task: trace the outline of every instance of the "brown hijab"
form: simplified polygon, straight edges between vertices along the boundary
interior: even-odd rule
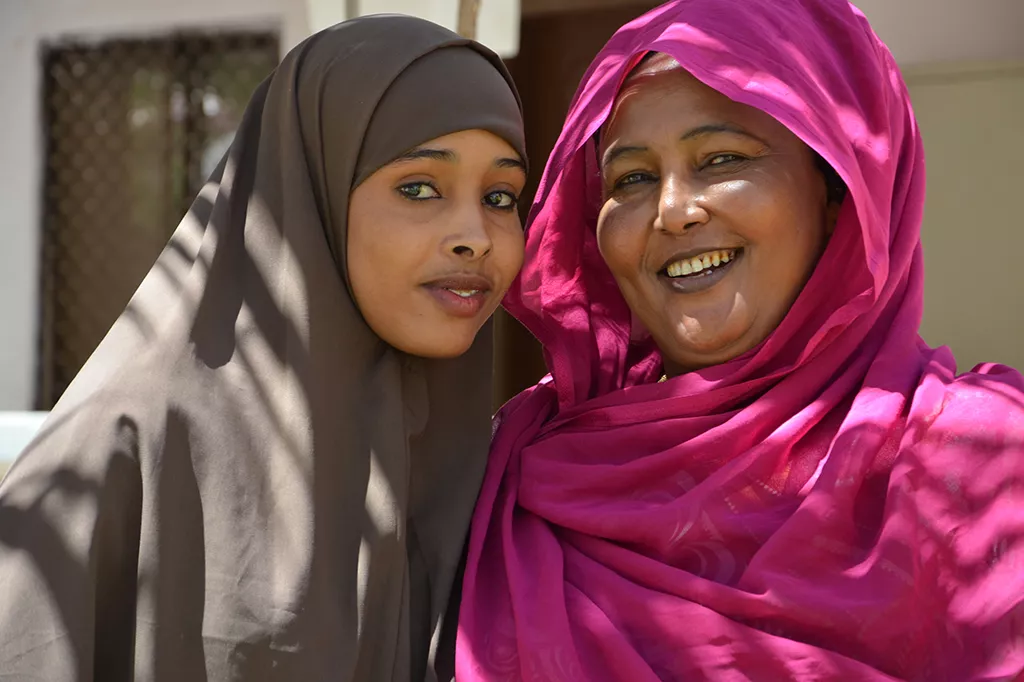
[[[0,484],[0,678],[5,680],[90,681],[370,681],[451,679],[453,648],[452,590],[489,442],[490,340],[486,327],[468,354],[447,362],[404,357],[367,328],[351,298],[344,273],[348,201],[352,188],[382,165],[424,141],[459,130],[481,128],[496,133],[524,154],[520,106],[508,74],[495,54],[438,26],[409,17],[381,16],[350,21],[313,36],[293,50],[254,95],[232,146],[129,305],[58,405],[41,433]]]

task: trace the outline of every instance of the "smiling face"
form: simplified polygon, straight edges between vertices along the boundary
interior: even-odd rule
[[[507,142],[488,132],[470,129],[428,141],[374,172],[351,193],[348,221],[348,272],[356,303],[370,327],[382,340],[407,353],[430,358],[456,357],[468,350],[482,325],[494,312],[522,264],[525,241],[516,205],[526,179],[523,161]]]
[[[828,204],[825,183],[812,150],[775,119],[759,110],[733,101],[693,77],[668,56],[657,55],[647,61],[626,81],[600,139],[604,202],[596,228],[599,248],[630,308],[651,333],[662,353],[669,376],[723,363],[755,347],[779,325],[810,276],[826,244],[836,211]]]

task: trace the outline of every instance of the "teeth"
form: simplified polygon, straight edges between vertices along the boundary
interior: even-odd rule
[[[695,274],[731,261],[735,256],[736,250],[718,250],[698,255],[692,258],[675,262],[667,266],[667,273],[669,277],[677,277]]]
[[[468,298],[473,296],[479,293],[479,290],[473,290],[451,289],[447,289],[457,295],[464,298]]]

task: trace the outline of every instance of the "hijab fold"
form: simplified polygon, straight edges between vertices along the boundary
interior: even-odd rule
[[[1024,668],[1024,377],[1010,368],[987,364],[960,376],[949,350],[928,348],[918,336],[923,294],[921,231],[925,176],[922,144],[900,71],[861,13],[843,0],[673,0],[621,28],[593,62],[582,80],[540,185],[528,224],[526,263],[505,305],[543,344],[551,374],[502,409],[471,531],[458,634],[458,682],[530,680],[917,680],[922,682],[1014,679]],[[595,140],[630,69],[649,51],[666,53],[707,86],[775,117],[835,168],[849,190],[829,244],[812,277],[780,326],[757,348],[729,362],[658,383],[662,362],[654,343],[633,333],[632,316],[597,248],[595,226],[602,199]]]
[[[383,342],[366,326],[347,288],[345,247],[349,195],[358,182],[411,147],[446,134],[477,128],[497,134],[523,154],[521,111],[510,77],[495,54],[436,25],[409,17],[379,16],[350,21],[315,35],[294,49],[253,95],[232,146],[122,315],[53,411],[42,432],[14,464],[0,489],[0,679],[95,682],[142,681],[450,680],[454,661],[450,596],[484,465],[489,433],[491,338],[486,326],[468,353],[454,360],[430,361],[405,356]],[[438,98],[456,92],[458,108]]]

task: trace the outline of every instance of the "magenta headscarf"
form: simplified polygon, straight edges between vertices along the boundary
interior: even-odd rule
[[[552,375],[511,401],[499,414],[488,472],[474,518],[461,607],[457,662],[457,682],[501,681],[816,680],[1010,680],[1024,668],[1024,378],[1013,369],[987,364],[959,377],[950,351],[929,349],[919,338],[923,281],[920,233],[924,195],[922,143],[898,67],[859,11],[842,0],[680,0],[662,6],[618,30],[585,75],[544,175],[529,226],[526,265],[506,305],[543,343]],[[594,226],[601,201],[595,138],[627,73],[648,50],[668,53],[705,84],[777,118],[833,166],[849,188],[834,235],[812,278],[779,328],[756,349],[728,363],[657,383],[662,361],[649,339],[635,333],[629,311],[597,249]]]

